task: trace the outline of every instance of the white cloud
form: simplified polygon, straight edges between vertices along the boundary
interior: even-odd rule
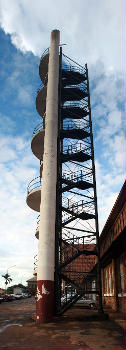
[[[33,257],[28,257],[24,254],[18,255],[9,256],[9,253],[7,257],[4,251],[4,255],[2,258],[2,262],[0,270],[1,277],[0,280],[0,284],[3,289],[5,287],[4,280],[2,277],[7,271],[8,269],[8,272],[10,275],[12,279],[12,281],[8,286],[14,285],[15,284],[22,283],[25,285],[27,285],[26,281],[30,278],[31,278],[33,270]],[[27,249],[29,250],[29,248],[27,245]]]
[[[85,61],[92,62],[96,61],[100,58],[109,68],[111,70],[118,67],[122,70],[122,64],[123,64],[121,55],[123,42],[124,25],[125,21],[124,14],[125,1],[111,0],[102,1],[98,0],[91,0],[87,2],[86,0],[80,0],[77,2],[74,0],[69,1],[65,0],[59,5],[58,0],[54,2],[50,0],[46,3],[44,3],[39,0],[35,2],[28,0],[27,1],[23,0],[18,2],[15,0],[11,0],[11,11],[8,11],[9,5],[9,0],[1,0],[1,25],[5,32],[10,34],[13,44],[19,49],[23,51],[32,51],[34,54],[41,55],[42,51],[49,45],[49,39],[50,31],[56,28],[61,30],[61,42],[68,44],[67,53],[71,52],[72,56],[84,64]]]
[[[27,90],[32,90],[27,87],[25,87],[25,91],[23,87],[19,89],[18,94],[18,98],[20,102],[20,103],[28,105],[30,105],[31,101],[31,93],[29,92],[32,92]]]
[[[110,172],[108,167],[106,165],[102,165],[97,159],[96,162],[96,178],[97,188],[98,202],[99,222],[100,232],[101,232],[104,225],[116,200],[117,197],[126,178],[124,168],[123,171],[118,171],[118,168],[111,168]]]
[[[100,231],[104,225],[125,179],[125,137],[123,128],[124,116],[124,83],[122,73],[125,60],[124,43],[125,1],[113,0],[109,1],[93,0],[64,1],[59,4],[58,0],[48,2],[25,0],[20,1],[11,0],[11,11],[9,11],[10,5],[10,0],[1,0],[0,23],[5,32],[10,34],[12,43],[23,52],[23,56],[18,52],[14,54],[13,58],[7,57],[6,65],[2,62],[2,73],[5,85],[1,91],[2,103],[6,105],[10,98],[13,103],[15,110],[19,112],[19,104],[22,108],[22,124],[24,115],[26,115],[25,123],[30,126],[30,120],[31,106],[35,101],[33,94],[35,87],[32,80],[39,60],[28,51],[40,56],[49,44],[50,31],[56,28],[61,30],[61,43],[68,44],[64,49],[65,53],[83,65],[88,61],[91,92],[91,99],[93,126],[96,151],[96,170]],[[36,252],[37,242],[34,236],[36,225],[36,213],[28,208],[25,201],[27,184],[33,178],[39,175],[39,162],[32,154],[30,150],[30,140],[27,141],[26,128],[24,137],[10,137],[12,128],[21,127],[17,120],[1,114],[2,131],[5,125],[6,136],[0,138],[1,175],[0,179],[1,231],[1,254],[2,258],[1,273],[4,273],[9,266],[16,265],[12,270],[13,282],[24,280],[32,276],[33,268],[33,257]],[[8,62],[9,74],[5,68]]]
[[[16,126],[16,122],[9,118],[9,116],[5,115],[4,116],[1,112],[0,115],[0,126],[1,132],[4,131],[5,133],[5,128],[7,133],[11,128],[12,131],[12,129],[14,130]],[[6,125],[6,129],[5,127]]]
[[[25,138],[17,137],[1,137],[1,143],[3,146],[2,152],[6,149],[9,156],[4,163],[3,160],[6,160],[1,158],[0,173],[1,173],[0,182],[0,189],[1,187],[0,196],[1,218],[1,247],[3,247],[1,253],[1,261],[0,274],[4,274],[9,266],[16,265],[13,271],[13,283],[19,282],[25,273],[25,280],[28,279],[33,272],[33,257],[37,251],[37,241],[35,237],[36,222],[37,214],[28,207],[26,203],[27,185],[34,177],[39,176],[39,164],[35,157],[31,153],[29,143]],[[1,285],[4,286],[4,281],[0,278]],[[15,152],[13,152],[13,148],[15,148]]]
[[[98,151],[101,164],[103,165],[106,164],[106,168],[110,174],[121,174],[126,168],[125,156],[126,154],[126,138],[124,126],[125,121],[124,120],[125,99],[124,92],[124,83],[122,75],[112,71],[107,73],[103,64],[102,64],[99,71],[98,80],[95,75],[91,82],[91,93],[92,115],[95,144],[96,153]],[[91,69],[91,74],[95,68],[94,64]]]
[[[110,161],[111,161],[113,166],[115,169],[116,172],[119,167],[121,172],[122,169],[126,169],[126,140],[123,134],[120,135],[115,135],[113,139],[110,140],[110,145],[109,145],[111,152]],[[113,158],[112,156],[113,154]]]
[[[99,122],[100,129],[98,133],[97,140],[97,141],[101,139],[104,143],[108,142],[108,138],[112,137],[114,134],[120,132],[120,130],[122,126],[122,112],[117,109],[116,109],[107,114],[107,112],[104,119],[103,120],[103,115],[101,115],[102,119]]]

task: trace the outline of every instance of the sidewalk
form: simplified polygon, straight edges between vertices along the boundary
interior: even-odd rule
[[[54,318],[53,322],[45,324],[38,325],[33,321],[32,316],[35,312],[35,300],[32,298],[28,300],[21,300],[17,302],[7,303],[0,304],[0,350],[67,350],[126,350],[126,342],[124,329],[117,324],[116,319],[103,318],[103,316],[99,316],[96,310],[90,310],[76,307],[72,308],[61,317]]]
[[[121,314],[123,313],[116,312],[109,308],[105,307],[104,310],[104,312],[108,314],[109,315],[109,319],[112,320],[117,324],[124,329],[125,333],[126,336],[126,314]]]

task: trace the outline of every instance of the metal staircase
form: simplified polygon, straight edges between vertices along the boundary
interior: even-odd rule
[[[58,315],[63,313],[70,307],[83,295],[96,295],[98,302],[99,311],[102,312],[102,299],[101,286],[100,263],[99,236],[96,187],[94,153],[90,101],[88,73],[87,64],[83,67],[78,64],[66,56],[62,52],[62,47],[60,47],[59,58],[59,102],[58,109],[57,170],[56,209],[55,232],[55,289],[54,293],[55,297],[55,314]],[[39,72],[42,84],[37,94],[36,101],[36,108],[43,121],[34,129],[31,145],[32,150],[34,154],[40,161],[40,177],[31,181],[28,187],[27,198],[27,203],[29,207],[38,212],[40,211],[41,194],[43,163],[44,141],[46,122],[46,100],[48,76],[48,72],[49,50],[47,49],[42,56],[40,61]],[[36,237],[39,238],[39,223],[37,223]]]
[[[62,54],[62,47],[60,50],[60,61],[59,100],[59,119],[58,142],[57,191],[56,226],[56,244],[55,267],[55,314],[61,314],[67,310],[83,295],[96,295],[99,303],[98,309],[102,312],[101,288],[99,249],[99,242],[98,221],[95,170],[93,140],[90,101],[88,74],[87,65],[81,67],[66,56]]]

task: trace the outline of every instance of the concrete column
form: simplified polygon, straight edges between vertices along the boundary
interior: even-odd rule
[[[56,191],[57,169],[57,146],[58,124],[58,93],[59,71],[59,47],[60,33],[57,29],[51,32],[51,41],[49,57],[48,76],[47,94],[46,103],[45,133],[44,144],[43,167],[40,212],[39,240],[38,257],[37,289],[37,296],[36,319],[36,323],[47,322],[53,318],[54,312],[54,268],[55,258],[54,260],[55,252],[55,227],[56,205]]]

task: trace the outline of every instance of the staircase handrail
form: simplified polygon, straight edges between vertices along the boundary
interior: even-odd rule
[[[29,182],[27,189],[27,194],[28,194],[33,190],[37,188],[40,188],[42,184],[42,181],[40,176],[39,176],[35,178]]]
[[[44,129],[44,123],[42,118],[42,121],[38,124],[37,125],[34,129],[33,132],[33,136],[39,131]]]

